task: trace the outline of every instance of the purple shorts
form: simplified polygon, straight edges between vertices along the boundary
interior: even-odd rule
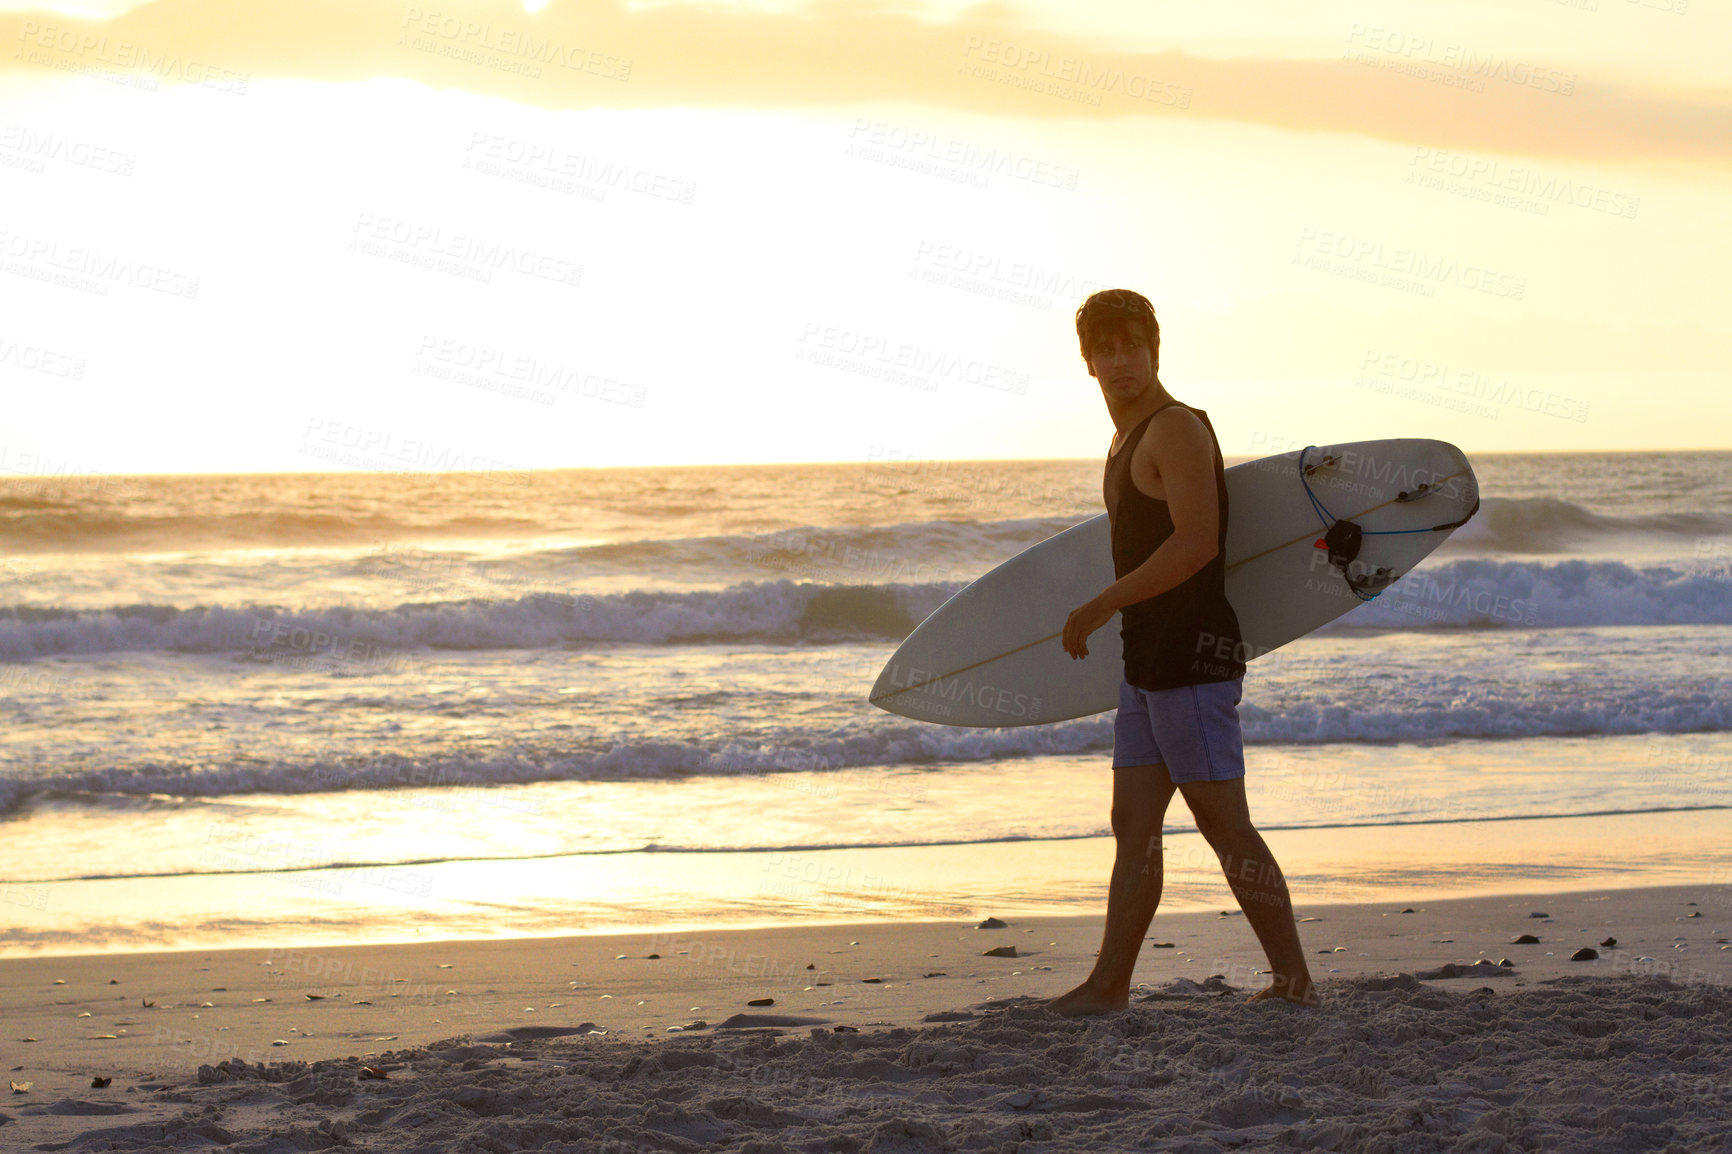
[[[1115,723],[1113,769],[1164,764],[1173,783],[1240,778],[1245,775],[1241,732],[1237,709],[1242,693],[1242,678],[1156,691],[1143,690],[1121,680],[1120,703]]]

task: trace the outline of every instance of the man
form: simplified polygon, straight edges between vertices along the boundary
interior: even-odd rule
[[[1158,379],[1159,327],[1149,300],[1129,290],[1108,290],[1092,295],[1075,314],[1079,344],[1090,374],[1097,379],[1117,432],[1107,460],[1104,485],[1117,581],[1068,616],[1061,643],[1074,660],[1088,656],[1087,638],[1122,610],[1125,671],[1115,729],[1111,822],[1116,844],[1103,946],[1086,982],[1046,1005],[1067,1017],[1125,1009],[1142,941],[1161,898],[1163,818],[1176,788],[1181,792],[1268,957],[1273,983],[1249,1000],[1275,999],[1319,1006],[1298,935],[1287,888],[1276,862],[1249,817],[1244,789],[1243,747],[1237,713],[1244,670],[1237,619],[1224,591],[1228,505],[1221,453],[1207,414],[1173,400]]]

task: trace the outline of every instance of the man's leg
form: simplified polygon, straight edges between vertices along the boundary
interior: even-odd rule
[[[1218,856],[1230,886],[1269,959],[1273,984],[1252,999],[1280,998],[1314,1005],[1318,1003],[1295,923],[1287,884],[1270,850],[1250,821],[1243,777],[1226,780],[1183,782],[1179,786],[1202,834]]]
[[[1111,821],[1116,843],[1115,859],[1109,884],[1108,907],[1102,946],[1089,979],[1071,991],[1045,1004],[1054,1011],[1067,1016],[1101,1013],[1128,1007],[1128,995],[1141,944],[1160,901],[1163,879],[1161,827],[1175,789],[1164,764],[1115,768]]]

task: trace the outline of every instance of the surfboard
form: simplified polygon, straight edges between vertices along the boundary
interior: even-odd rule
[[[1464,454],[1448,442],[1426,439],[1390,439],[1315,446],[1242,463],[1225,470],[1229,506],[1225,591],[1240,621],[1242,640],[1222,643],[1242,660],[1253,661],[1345,614],[1410,571],[1479,509],[1478,483]],[[1115,581],[1108,520],[1104,512],[1029,548],[958,591],[920,624],[893,653],[869,693],[869,701],[894,714],[959,727],[1009,727],[1053,722],[1115,709],[1124,668],[1119,614],[1088,639],[1089,657],[1075,660],[1062,651],[1061,634],[1067,615]],[[1337,520],[1363,529],[1356,557],[1343,563],[1340,548],[1333,561],[1323,539]]]

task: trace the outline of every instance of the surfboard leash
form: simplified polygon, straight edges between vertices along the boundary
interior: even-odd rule
[[[1306,455],[1317,446],[1308,445],[1301,452],[1299,458],[1299,476],[1307,496],[1326,533],[1314,545],[1327,550],[1330,563],[1339,571],[1350,589],[1361,602],[1374,600],[1398,578],[1388,566],[1379,567],[1362,579],[1353,578],[1349,566],[1357,558],[1365,535],[1393,535],[1447,531],[1462,526],[1476,514],[1480,506],[1480,500],[1476,489],[1473,507],[1458,520],[1430,527],[1401,530],[1366,530],[1354,521],[1339,518],[1332,514],[1310,488],[1309,479],[1314,470],[1338,463],[1338,457],[1327,455],[1315,465],[1305,465]],[[1411,491],[1400,491],[1391,503],[1407,503],[1438,493],[1439,487],[1428,481]]]

